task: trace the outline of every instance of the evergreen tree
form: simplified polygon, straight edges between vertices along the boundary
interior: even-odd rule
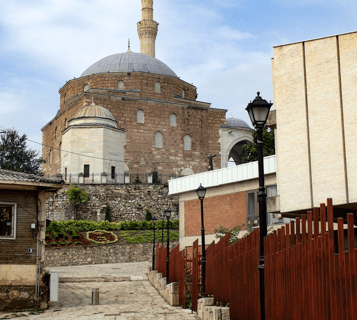
[[[263,133],[263,155],[264,157],[272,155],[276,154],[275,153],[275,149],[274,130],[269,129],[265,127],[264,126]],[[246,152],[247,156],[243,158],[243,163],[249,162],[256,161],[258,160],[257,145],[257,133],[255,130],[253,134],[254,144],[250,144],[250,143],[243,146],[244,151]]]
[[[6,132],[0,135],[0,168],[8,170],[22,172],[30,174],[38,174],[40,171],[41,163],[42,161],[37,151],[27,148],[26,142],[27,140],[27,134],[20,136],[17,130],[11,129],[7,129]]]

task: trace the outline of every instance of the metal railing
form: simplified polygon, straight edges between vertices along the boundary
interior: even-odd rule
[[[55,178],[60,180],[64,180],[66,183],[83,184],[164,184],[168,182],[168,180],[179,177],[174,174],[147,173],[134,173],[114,174],[104,172],[100,173],[92,173],[88,175],[81,173],[76,174],[70,173],[66,174],[46,175],[46,177],[51,178]]]

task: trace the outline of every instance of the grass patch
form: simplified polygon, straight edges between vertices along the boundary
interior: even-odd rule
[[[148,230],[144,232],[134,231],[121,231],[120,234],[126,241],[128,243],[145,243],[152,242],[153,240],[153,231]],[[178,240],[179,238],[179,233],[176,231],[170,231],[169,233],[169,237],[170,241]],[[160,233],[156,231],[156,239],[158,242],[161,241],[161,231]],[[164,241],[167,241],[167,232],[168,231],[164,230]]]

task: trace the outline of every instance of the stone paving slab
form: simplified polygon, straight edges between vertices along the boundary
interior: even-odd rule
[[[60,283],[60,303],[41,314],[21,317],[22,319],[45,320],[43,319],[54,320],[79,319],[88,320],[104,319],[105,320],[118,320],[123,319],[134,320],[149,319],[188,320],[197,319],[196,315],[187,310],[177,307],[173,307],[168,304],[151,285],[148,281],[129,281],[123,282],[69,283]],[[100,305],[94,306],[90,305],[92,288],[99,288],[99,301]]]
[[[133,320],[151,319],[160,320],[189,320],[198,319],[196,314],[191,314],[191,310],[170,306],[147,280],[140,280],[146,277],[148,262],[142,263],[126,263],[106,265],[96,265],[69,267],[49,268],[51,272],[58,272],[61,279],[70,280],[60,282],[59,287],[59,303],[56,303],[43,313],[36,315],[27,315],[20,318],[22,319],[45,320],[70,320],[74,319],[82,320],[120,320],[124,319]],[[92,288],[99,288],[99,305],[95,306],[90,305],[91,301]],[[110,277],[113,281],[99,281],[103,277]],[[122,279],[125,277],[130,278],[130,281],[115,281],[116,279]],[[96,282],[87,282],[92,278],[96,277]],[[0,319],[4,318],[5,314],[0,314]],[[80,282],[81,277],[84,281]]]
[[[112,264],[96,264],[76,266],[54,267],[49,267],[45,268],[46,271],[52,273],[59,273],[60,281],[61,283],[61,279],[65,279],[65,282],[76,279],[93,279],[93,281],[107,281],[112,278],[114,282],[116,277],[118,281],[125,281],[130,278],[131,281],[140,280],[147,280],[147,269],[149,265],[149,262],[145,262],[118,263]]]

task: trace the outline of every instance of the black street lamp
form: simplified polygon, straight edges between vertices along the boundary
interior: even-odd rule
[[[257,147],[258,157],[259,179],[259,189],[258,193],[259,211],[260,246],[260,258],[259,260],[260,264],[258,268],[260,272],[260,298],[261,320],[265,320],[265,298],[264,275],[264,238],[267,234],[267,219],[266,196],[264,181],[263,145],[263,129],[266,123],[270,109],[273,104],[268,102],[260,97],[260,92],[258,92],[256,98],[251,102],[250,102],[246,108],[252,123],[257,132]]]
[[[166,276],[167,284],[169,284],[169,254],[170,256],[169,247],[169,219],[171,215],[171,209],[166,209],[165,212],[167,220],[167,252],[166,269],[167,272]]]
[[[205,278],[206,264],[205,245],[205,233],[204,224],[203,205],[203,201],[205,197],[206,191],[207,189],[202,186],[202,184],[201,183],[199,187],[196,191],[196,193],[201,203],[201,231],[202,251],[202,298],[205,298]]]
[[[163,221],[162,226],[162,230],[161,228],[162,234],[162,247],[163,245],[163,240],[164,226],[164,221],[165,215],[163,214],[161,218],[162,218],[162,223]]]
[[[155,270],[155,227],[157,220],[158,219],[154,216],[152,219],[154,232],[153,241],[153,247],[152,262],[152,270]]]

